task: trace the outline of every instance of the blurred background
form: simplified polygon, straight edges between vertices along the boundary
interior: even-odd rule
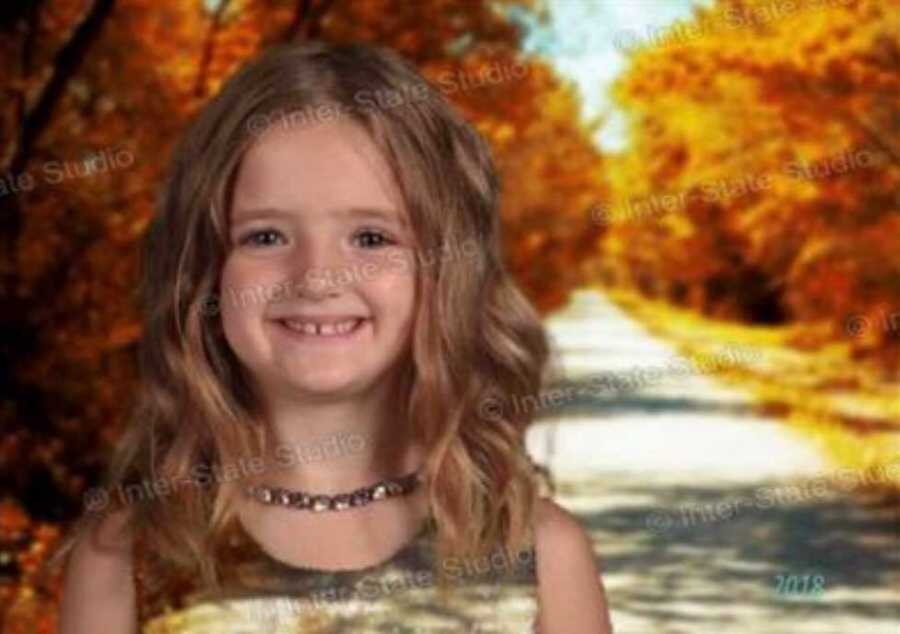
[[[415,63],[490,141],[504,181],[503,236],[509,267],[546,319],[561,370],[555,398],[540,401],[528,445],[555,477],[557,499],[580,517],[593,536],[618,634],[723,632],[886,633],[900,630],[900,4],[897,0],[431,0],[20,0],[0,7],[0,321],[0,618],[4,632],[55,632],[60,578],[39,574],[46,555],[81,509],[82,494],[95,484],[124,423],[135,382],[135,344],[141,329],[134,300],[138,242],[147,226],[169,151],[188,121],[242,61],[274,43],[302,37],[387,44]]]

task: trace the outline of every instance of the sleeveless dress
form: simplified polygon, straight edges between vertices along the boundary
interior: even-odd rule
[[[140,634],[218,634],[379,633],[383,634],[486,633],[530,634],[537,632],[537,593],[535,552],[533,546],[510,559],[501,550],[477,559],[446,560],[441,564],[452,580],[448,592],[435,583],[433,569],[436,528],[430,517],[414,538],[384,562],[361,569],[328,571],[294,566],[269,555],[236,520],[232,525],[222,563],[223,585],[216,591],[204,590],[192,579],[166,573],[144,546],[139,533],[134,540],[134,577]]]

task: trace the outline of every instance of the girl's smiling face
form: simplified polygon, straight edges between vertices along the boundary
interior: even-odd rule
[[[223,267],[219,292],[223,330],[230,347],[266,392],[314,395],[353,395],[369,388],[403,356],[408,347],[416,300],[413,237],[399,191],[389,166],[365,130],[347,120],[266,131],[246,152],[236,174],[229,219],[230,248]]]

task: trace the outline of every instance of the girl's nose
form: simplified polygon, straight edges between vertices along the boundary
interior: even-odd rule
[[[294,284],[300,294],[311,297],[324,297],[339,294],[342,286],[346,286],[346,281],[348,277],[343,270],[346,266],[344,259],[337,246],[308,241],[300,250],[294,261],[292,275],[299,277],[299,284]]]

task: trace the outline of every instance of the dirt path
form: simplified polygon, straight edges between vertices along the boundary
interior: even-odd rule
[[[559,501],[580,516],[591,532],[601,559],[617,634],[732,632],[878,634],[900,632],[900,527],[896,511],[861,493],[861,479],[880,475],[831,470],[808,441],[777,420],[756,415],[745,395],[716,383],[701,367],[689,367],[668,344],[653,337],[597,292],[579,292],[570,306],[547,320],[565,377],[573,383],[554,407],[542,409],[527,441],[536,459],[550,465],[559,482]],[[722,363],[751,358],[753,350],[723,352]]]

